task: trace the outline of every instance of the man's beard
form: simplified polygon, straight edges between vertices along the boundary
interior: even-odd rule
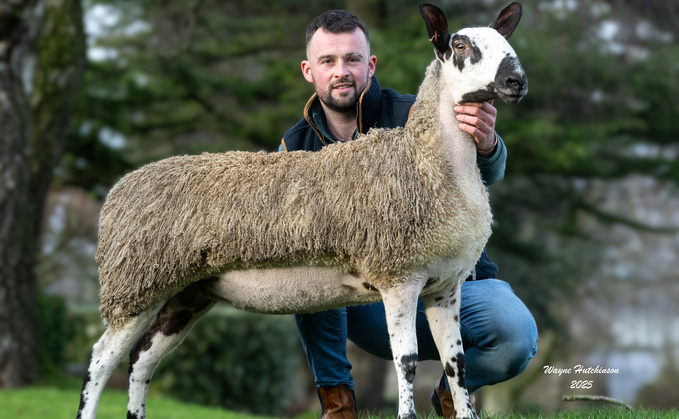
[[[354,82],[340,81],[335,83],[331,86],[329,91],[326,91],[319,95],[319,99],[325,106],[334,111],[340,113],[352,113],[356,111],[356,105],[362,92],[365,88],[365,85],[359,88],[355,84]],[[351,84],[354,89],[349,95],[338,98],[332,95],[334,87],[339,84]]]

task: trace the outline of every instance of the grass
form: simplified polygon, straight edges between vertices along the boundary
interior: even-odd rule
[[[41,385],[27,388],[0,391],[0,418],[35,419],[74,419],[79,402],[80,381],[69,381],[65,386],[62,380],[57,384],[48,382]],[[159,396],[150,396],[146,413],[150,419],[185,419],[198,417],[202,419],[237,419],[256,418],[262,419],[266,417],[228,411],[218,408],[194,405]],[[530,414],[495,415],[483,415],[484,419],[628,419],[634,418],[665,419],[679,419],[679,410],[659,411],[647,409],[639,409],[632,411],[616,408],[594,408],[587,410],[562,412],[551,414],[534,413]],[[97,419],[117,419],[126,417],[127,393],[118,390],[106,389],[101,398],[98,410]],[[308,412],[294,419],[311,419],[320,417],[319,412]],[[363,419],[388,419],[387,415],[362,415]],[[437,416],[431,415],[427,417],[422,415],[419,419],[433,419]]]
[[[49,378],[43,384],[22,389],[0,390],[0,419],[71,419],[75,418],[79,404],[81,381],[76,379],[67,379],[63,377]],[[161,396],[149,396],[147,407],[147,417],[154,419],[187,419],[191,418],[212,419],[232,419],[263,418],[263,417],[236,412],[232,412],[217,408],[185,403]],[[127,392],[107,388],[102,394],[97,412],[97,419],[116,419],[125,418],[127,414]]]
[[[52,388],[33,388],[0,392],[0,418],[18,418],[73,419],[76,415],[79,402],[79,394],[75,392]],[[147,413],[150,418],[179,419],[198,417],[205,419],[217,419],[244,418],[244,415],[200,406],[195,406],[182,403],[169,399],[154,398],[148,405]],[[102,396],[98,410],[97,419],[118,419],[126,417],[127,395],[123,392],[106,390]]]

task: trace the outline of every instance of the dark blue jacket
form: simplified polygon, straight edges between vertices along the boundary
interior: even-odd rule
[[[354,137],[361,133],[366,133],[371,128],[392,128],[405,125],[416,96],[407,94],[402,95],[391,89],[381,89],[375,77],[373,77],[359,99],[357,106],[357,130]],[[298,150],[317,151],[327,145],[338,141],[327,128],[327,123],[319,98],[314,94],[304,108],[304,117],[284,134],[279,151],[294,151]],[[498,135],[498,146],[493,155],[489,157],[478,156],[477,161],[484,183],[488,185],[499,181],[503,178],[507,152],[502,140]],[[476,279],[496,278],[498,270],[498,266],[488,258],[485,248],[476,266]]]

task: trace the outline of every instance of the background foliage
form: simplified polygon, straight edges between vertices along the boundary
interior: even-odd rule
[[[195,326],[187,340],[160,365],[155,377],[155,387],[180,400],[244,411],[256,414],[280,416],[293,394],[293,388],[290,381],[297,369],[301,366],[300,345],[294,320],[291,316],[254,315],[229,308],[218,307],[210,312]]]

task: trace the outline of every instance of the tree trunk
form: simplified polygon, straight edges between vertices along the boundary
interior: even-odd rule
[[[21,386],[33,382],[39,377],[38,346],[36,340],[37,287],[34,270],[39,243],[40,228],[45,197],[52,179],[52,174],[61,157],[66,139],[69,114],[74,101],[76,91],[82,80],[85,52],[81,5],[79,0],[46,1],[28,0],[0,5],[0,388]]]

